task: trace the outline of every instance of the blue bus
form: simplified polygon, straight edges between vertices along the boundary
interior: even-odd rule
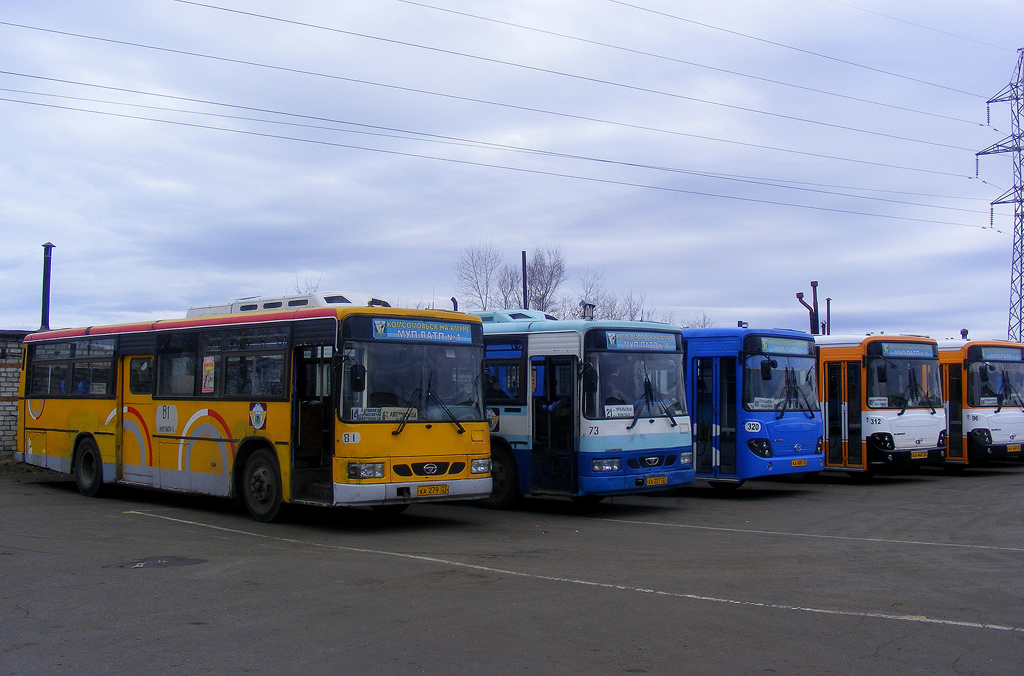
[[[735,488],[751,478],[824,470],[823,425],[817,391],[815,345],[811,335],[799,331],[783,329],[758,330],[743,328],[683,329],[687,361],[687,395],[691,405],[697,478],[706,479],[716,488]]]
[[[492,495],[484,503],[494,507],[510,507],[526,494],[566,496],[581,501],[597,501],[601,498],[677,487],[693,481],[695,474],[683,376],[681,330],[663,323],[592,320],[560,320],[535,310],[505,310],[477,313],[483,321],[485,352],[485,403],[491,419]]]

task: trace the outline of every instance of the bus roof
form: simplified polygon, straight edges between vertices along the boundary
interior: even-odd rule
[[[410,309],[385,307],[346,306],[342,307],[316,307],[304,309],[213,315],[116,325],[82,327],[50,330],[33,333],[25,337],[26,342],[77,337],[112,336],[121,334],[138,333],[171,329],[181,329],[252,324],[265,322],[307,320],[319,318],[330,318],[339,319],[345,315],[356,314],[370,314],[384,316],[417,317],[462,322],[479,323],[479,318],[465,313],[446,310]]]
[[[186,318],[285,309],[293,309],[317,307],[346,306],[391,307],[390,303],[378,297],[363,293],[347,292],[317,292],[313,293],[268,297],[250,297],[238,299],[229,303],[190,307],[186,313]]]
[[[820,347],[855,347],[870,342],[879,341],[936,343],[937,341],[928,336],[922,335],[898,334],[853,334],[843,335],[838,334],[834,335],[814,335],[814,341]]]
[[[697,328],[682,328],[684,338],[744,337],[748,335],[757,335],[787,337],[799,339],[812,340],[813,336],[806,332],[794,329],[784,328],[703,327]]]
[[[580,333],[593,329],[646,330],[680,332],[680,327],[662,322],[593,319],[582,319],[562,320],[537,310],[510,309],[512,310],[484,311],[471,313],[482,319],[485,333],[518,333],[556,331],[574,331]]]

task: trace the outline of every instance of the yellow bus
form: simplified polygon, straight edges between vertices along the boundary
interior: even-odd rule
[[[394,513],[418,501],[486,498],[491,492],[489,434],[482,397],[482,332],[480,318],[454,312],[355,305],[339,293],[328,304],[296,300],[245,304],[243,309],[206,308],[186,318],[124,325],[46,331],[28,335],[21,379],[16,460],[74,475],[81,493],[92,497],[112,483],[237,498],[258,521],[274,520],[283,502],[333,506],[367,506]]]
[[[994,459],[1021,458],[1024,439],[1024,344],[1000,340],[973,340],[951,339],[939,341],[939,357],[948,406],[947,463],[953,469]]]
[[[862,477],[902,470],[925,463],[943,463],[946,449],[946,417],[943,403],[937,342],[927,336],[877,335],[841,336],[835,335],[815,336],[818,353],[819,395],[822,405],[825,428],[825,469],[845,471]]]

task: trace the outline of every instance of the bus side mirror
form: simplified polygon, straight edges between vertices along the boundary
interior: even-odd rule
[[[366,367],[361,364],[354,364],[350,370],[350,382],[351,390],[355,392],[361,392],[365,390],[366,384]]]
[[[584,390],[586,394],[593,394],[597,392],[597,375],[593,367],[588,364],[583,373],[583,380]]]
[[[887,383],[887,378],[886,367],[884,364],[876,367],[876,378],[877,382],[882,383]]]
[[[760,364],[761,380],[768,381],[772,379],[772,370],[777,364],[776,360],[765,359]]]

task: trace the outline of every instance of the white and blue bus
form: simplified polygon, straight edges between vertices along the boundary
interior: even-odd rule
[[[690,425],[684,391],[681,330],[663,323],[592,320],[560,320],[535,310],[507,310],[476,313],[483,319],[486,375],[485,403],[491,416],[492,494],[486,502],[495,507],[511,507],[522,495],[559,495],[585,501],[676,487],[694,481]]]
[[[687,396],[690,403],[693,426],[696,478],[708,480],[715,488],[734,488],[751,478],[824,470],[823,425],[816,385],[815,347],[812,335],[788,329],[703,328],[682,330],[687,358]]]

